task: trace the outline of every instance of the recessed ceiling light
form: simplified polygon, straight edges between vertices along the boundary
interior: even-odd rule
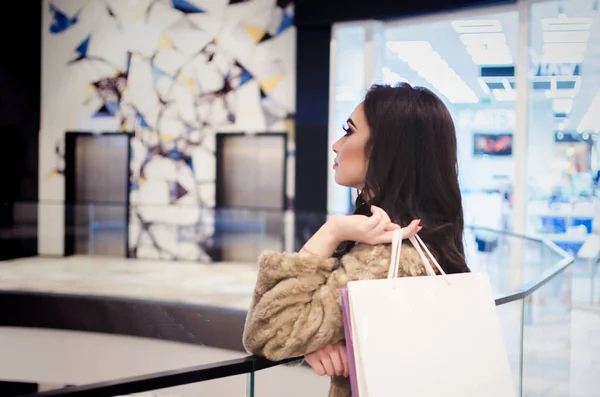
[[[541,20],[542,27],[544,31],[581,31],[588,30],[591,28],[593,20],[592,18],[569,18],[565,16],[563,16],[556,18],[545,18]]]
[[[387,67],[383,67],[382,70],[383,79],[385,84],[393,85],[397,84],[401,82],[405,82],[410,84],[407,80],[403,78],[398,74]]]
[[[493,45],[505,45],[507,40],[506,37],[503,33],[485,33],[481,34],[460,34],[459,38],[464,45],[467,46],[474,45],[472,46]]]
[[[546,90],[545,93],[545,97],[549,99],[560,98],[571,98],[575,97],[576,93],[576,90],[559,90],[553,89],[555,90]]]
[[[560,43],[584,43],[588,41],[590,36],[590,31],[557,31],[559,32],[551,31],[543,32],[543,42]]]
[[[466,48],[474,63],[478,65],[510,65],[514,63],[513,59],[510,53],[510,49],[507,44],[506,36],[501,32],[502,28],[499,20],[467,20],[465,21],[453,21],[452,25],[455,31],[459,34],[459,38]]]
[[[462,20],[452,21],[451,24],[454,29],[457,33],[493,33],[502,31],[502,27],[500,21],[497,19],[486,19],[484,20]]]
[[[494,88],[493,93],[495,97],[498,101],[516,101],[517,97],[517,91],[512,89],[508,90],[495,89]]]
[[[558,53],[578,53],[582,54],[586,52],[587,44],[585,43],[545,43],[543,46],[543,50],[545,54]]]
[[[496,46],[467,46],[467,51],[476,65],[485,65],[489,66],[494,65],[509,65],[513,64],[513,59],[510,53],[509,47],[505,44],[500,44]]]
[[[444,96],[452,103],[479,103],[479,98],[475,93],[448,64],[432,47],[430,43],[426,41],[392,41],[387,43],[387,47],[393,52],[425,80],[432,85],[434,89]]]
[[[584,53],[571,53],[565,52],[567,53],[555,53],[543,54],[540,60],[541,62],[550,64],[555,63],[582,63],[584,59]]]

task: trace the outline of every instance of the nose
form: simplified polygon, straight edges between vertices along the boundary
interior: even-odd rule
[[[336,155],[339,151],[339,148],[341,139],[340,139],[336,141],[332,147],[332,149]]]

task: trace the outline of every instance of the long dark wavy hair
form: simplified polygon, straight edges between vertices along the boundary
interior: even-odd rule
[[[464,226],[462,200],[458,180],[457,147],[455,127],[451,115],[442,101],[432,91],[422,87],[413,87],[405,82],[395,86],[375,85],[370,88],[364,100],[363,106],[371,134],[365,148],[368,161],[365,185],[357,200],[355,214],[370,215],[370,204],[378,206],[387,212],[393,222],[406,226],[414,219],[421,219],[422,229],[419,234],[445,271],[449,273],[469,272],[464,253],[463,236]],[[354,246],[354,242],[343,242],[334,256],[342,256]]]

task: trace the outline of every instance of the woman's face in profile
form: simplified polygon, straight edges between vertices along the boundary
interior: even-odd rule
[[[369,139],[370,133],[362,102],[355,109],[348,119],[347,124],[344,128],[346,134],[333,145],[333,150],[336,154],[335,162],[333,166],[335,171],[335,182],[340,185],[358,189],[362,189],[364,186],[368,160],[365,153],[365,146]]]

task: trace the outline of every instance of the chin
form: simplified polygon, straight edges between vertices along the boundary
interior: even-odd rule
[[[364,182],[360,183],[354,178],[353,177],[350,181],[348,178],[345,178],[338,173],[340,172],[336,172],[334,178],[335,183],[338,185],[354,189],[355,189],[359,188],[356,186],[364,186]]]
[[[336,177],[335,179],[335,183],[340,186],[352,188],[352,185],[348,183],[347,183],[340,179]]]

